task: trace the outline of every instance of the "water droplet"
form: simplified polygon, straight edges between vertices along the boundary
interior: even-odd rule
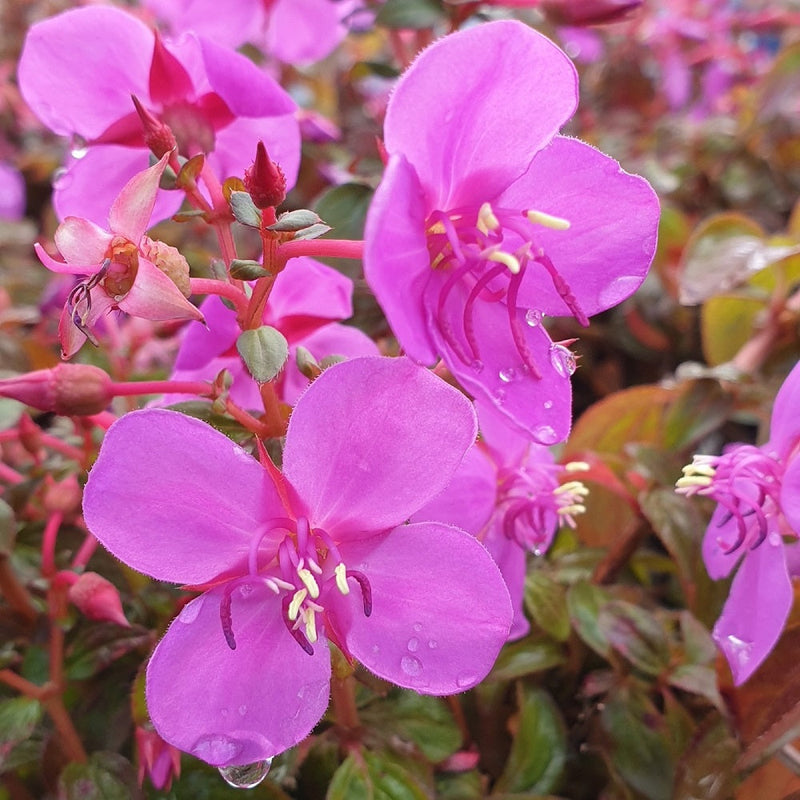
[[[494,400],[497,405],[501,405],[505,402],[506,396],[506,392],[502,387],[495,392],[493,396]]]
[[[576,367],[576,360],[574,355],[566,346],[559,344],[552,344],[550,350],[550,360],[553,367],[558,374],[563,377],[568,377],[574,374]]]
[[[438,647],[438,641],[432,639],[428,641],[428,647],[431,649],[437,649]]]
[[[417,622],[412,625],[414,631],[418,633],[422,630],[423,626],[422,622]]]
[[[76,134],[71,137],[70,150],[71,156],[75,159],[81,159],[85,157],[88,152],[88,148],[86,140],[82,137]]]
[[[462,673],[457,676],[456,682],[458,687],[463,689],[468,688],[474,685],[478,682],[477,676],[472,673]]]
[[[407,643],[407,648],[410,652],[414,652],[418,650],[419,645],[419,641],[416,637],[412,637]]]
[[[240,743],[222,734],[210,734],[199,738],[191,749],[192,754],[205,761],[212,764],[217,764],[229,762],[235,759],[241,749]]]
[[[741,669],[746,666],[750,660],[753,643],[739,638],[732,634],[727,637],[723,643],[723,648],[731,660],[736,662]]]
[[[546,445],[554,445],[558,440],[558,435],[552,426],[548,425],[541,425],[534,428],[533,435],[534,439],[540,443]]]
[[[601,307],[606,308],[617,305],[633,293],[641,283],[641,277],[633,276],[622,276],[615,279],[602,289],[598,299]],[[642,243],[642,248],[648,255],[652,255],[653,249],[653,244],[652,240],[648,240]]]
[[[245,765],[235,765],[219,768],[219,772],[223,779],[233,788],[248,789],[254,788],[262,782],[266,777],[270,770],[272,759],[268,759]]]
[[[478,360],[474,360],[471,365],[473,370],[479,373],[483,371],[484,365],[482,361]]]
[[[245,461],[249,463],[253,460],[251,456],[243,449],[239,446],[234,444],[233,449],[234,455],[238,457],[240,460]]]
[[[249,583],[245,583],[240,586],[239,590],[240,596],[246,597],[250,595],[253,590],[253,586]]]
[[[53,177],[53,186],[60,191],[63,191],[69,188],[73,182],[74,177],[71,171],[64,168],[62,168],[55,171]]]
[[[194,622],[197,618],[204,602],[204,597],[201,595],[193,600],[184,607],[178,616],[178,620],[183,623],[188,624]]]
[[[373,645],[371,649],[373,654],[378,654],[380,651],[380,649],[378,645],[376,644],[374,645]]]
[[[407,675],[412,677],[417,676],[422,672],[423,667],[421,661],[417,658],[413,656],[403,656],[400,665],[403,672]]]
[[[532,551],[533,555],[537,557],[541,557],[543,555],[543,551],[540,546],[537,545],[533,547]]]
[[[543,315],[539,310],[535,309],[528,309],[525,314],[525,321],[528,326],[533,327],[537,327],[541,323]]]
[[[245,716],[247,712],[247,706],[243,704],[239,706],[238,711],[238,712],[241,716]]]
[[[553,406],[553,401],[551,400],[547,400],[543,402],[543,407],[548,410],[552,408]]]
[[[768,540],[771,546],[780,546],[784,543],[780,534],[776,532],[769,533]]]
[[[514,367],[509,367],[504,369],[499,372],[499,379],[505,383],[509,383],[513,381],[517,378],[517,373]]]

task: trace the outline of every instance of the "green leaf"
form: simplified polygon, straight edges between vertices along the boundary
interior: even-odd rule
[[[566,758],[566,729],[558,709],[551,697],[541,689],[525,687],[519,691],[520,709],[517,732],[504,770],[495,788],[497,792],[526,792],[549,793],[555,789],[562,775]]]
[[[543,671],[564,663],[566,659],[562,647],[558,644],[549,639],[534,639],[527,637],[518,641],[505,645],[501,651],[487,680],[496,681],[506,681]]]
[[[13,509],[3,500],[0,499],[0,558],[10,555],[13,549],[17,528],[16,521]]]
[[[293,240],[309,240],[318,238],[332,230],[331,226],[321,223],[317,223],[299,231],[294,235]]]
[[[29,739],[32,735],[42,716],[42,707],[38,701],[24,697],[18,697],[0,702],[0,771],[7,769],[9,757],[17,745]]]
[[[130,763],[121,756],[110,752],[96,752],[91,755],[88,762],[84,764],[74,763],[67,765],[59,777],[59,797],[63,800],[130,800],[141,795],[138,789],[135,771]]]
[[[703,798],[703,800],[725,800],[734,796],[734,792],[739,780],[738,771],[735,766],[739,753],[739,748],[729,732],[722,718],[717,715],[711,715],[702,727],[678,762],[673,792],[671,796],[675,798]]]
[[[526,607],[537,624],[546,632],[559,641],[565,641],[569,636],[571,630],[569,615],[566,604],[566,592],[563,586],[554,580],[541,570],[537,570],[528,574],[525,583],[524,601]]]
[[[436,0],[386,0],[376,17],[376,25],[396,29],[421,29],[433,27],[444,19],[442,4]]]
[[[262,220],[262,215],[261,211],[254,203],[249,193],[242,191],[232,191],[230,197],[230,204],[233,215],[238,222],[249,227],[260,229]]]
[[[653,614],[632,603],[613,599],[600,609],[597,620],[599,630],[612,647],[622,655],[637,668],[651,675],[659,675],[667,668],[670,656],[667,637],[663,627]]]
[[[363,240],[364,226],[367,212],[371,201],[373,190],[366,185],[355,183],[346,183],[329,190],[322,195],[316,204],[316,210],[319,215],[333,230],[333,235],[338,239]],[[332,264],[350,277],[360,277],[362,270],[361,261],[353,259],[330,259]]]
[[[435,797],[439,800],[483,800],[485,793],[480,773],[476,769],[467,772],[453,773],[444,773],[436,776],[436,790]]]
[[[430,795],[418,779],[396,762],[382,753],[364,752],[350,755],[336,771],[326,794],[326,800],[429,800]]]
[[[703,354],[709,365],[716,366],[730,361],[753,334],[757,317],[765,310],[765,303],[763,299],[725,294],[710,297],[703,305],[701,315],[701,333]]]
[[[193,187],[203,168],[205,157],[201,152],[186,161],[182,166],[176,178],[176,187],[182,189]]]
[[[580,582],[569,588],[567,595],[567,606],[572,624],[579,637],[593,650],[601,656],[608,657],[611,649],[609,642],[599,625],[598,618],[601,608],[611,600],[611,595],[603,589],[587,582]]]
[[[670,672],[667,679],[671,685],[684,691],[704,697],[722,712],[725,713],[724,703],[719,691],[716,671],[713,667],[694,664],[685,664],[678,666]]]
[[[235,279],[248,281],[271,276],[270,272],[264,268],[262,264],[254,260],[234,259],[230,265],[230,276]]]
[[[243,331],[238,338],[236,346],[239,353],[253,378],[260,383],[267,382],[276,377],[287,361],[289,352],[288,344],[284,336],[277,329],[265,325],[257,329]]]
[[[718,381],[709,379],[700,379],[687,382],[680,387],[680,395],[669,409],[664,422],[664,445],[671,450],[687,448],[718,428],[725,422],[731,409],[732,403],[730,395],[723,391]]]
[[[664,718],[642,692],[626,685],[607,697],[601,716],[602,725],[612,739],[612,761],[617,771],[630,786],[650,800],[671,800],[674,769],[670,743],[670,732]]]
[[[306,209],[300,209],[288,212],[280,215],[275,223],[266,227],[270,230],[278,232],[296,232],[317,224],[322,221],[316,212]]]
[[[395,738],[414,743],[427,760],[434,763],[440,762],[457,751],[461,743],[461,734],[450,712],[439,698],[420,695],[412,692],[398,692],[385,699],[371,704],[361,712],[362,723],[368,727],[372,726],[384,737]]]

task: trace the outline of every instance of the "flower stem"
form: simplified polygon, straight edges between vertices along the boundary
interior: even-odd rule
[[[7,555],[0,554],[0,592],[13,610],[21,615],[29,622],[34,622],[38,616],[38,612],[29,593],[25,587],[19,580],[13,570],[9,559]]]
[[[355,698],[355,686],[352,674],[342,679],[332,676],[331,683],[331,698],[337,725],[344,733],[347,738],[360,727],[360,723]]]
[[[278,256],[284,263],[291,258],[302,256],[359,259],[363,257],[364,242],[360,240],[311,239],[313,240],[293,240],[280,245],[277,249]]]
[[[208,396],[212,395],[212,387],[208,382],[196,381],[185,381],[158,380],[154,381],[140,381],[116,383],[112,383],[110,391],[116,396],[132,396],[154,394],[165,394],[169,393]]]
[[[210,279],[194,278],[190,278],[190,287],[193,294],[214,294],[230,300],[236,307],[237,313],[242,314],[246,313],[249,301],[246,295],[241,290],[234,286],[223,281]]]

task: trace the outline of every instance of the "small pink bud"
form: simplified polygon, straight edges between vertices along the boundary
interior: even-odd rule
[[[643,0],[547,0],[542,7],[552,20],[558,24],[579,26],[609,23],[619,21],[642,5]]]
[[[102,370],[90,365],[62,363],[53,368],[26,373],[16,377],[0,380],[0,396],[17,400],[42,411],[54,412],[63,416],[79,416],[96,414],[105,410],[113,397],[111,378]]]
[[[18,428],[19,442],[26,451],[35,458],[37,458],[41,447],[41,438],[42,432],[38,425],[34,422],[28,414],[23,414],[18,423]],[[5,395],[2,390],[2,385],[5,381],[0,381],[0,396],[9,396],[13,397],[13,395]]]
[[[144,130],[145,144],[153,153],[159,159],[177,147],[177,141],[170,127],[159,119],[142,105],[136,96],[132,95],[132,100],[140,119]]]
[[[245,171],[244,184],[255,205],[261,209],[279,206],[286,197],[286,179],[280,167],[270,159],[263,142],[259,141],[255,160],[251,167]]]
[[[180,752],[175,748],[167,743],[154,731],[137,725],[135,732],[139,766],[138,775],[139,784],[142,785],[146,773],[155,789],[169,791],[173,778],[180,776]]]
[[[50,513],[58,513],[67,514],[79,509],[82,493],[75,474],[71,474],[62,480],[56,482],[49,473],[45,478],[45,486],[43,498],[43,507]]]
[[[119,594],[116,588],[106,579],[94,572],[85,572],[71,585],[68,591],[68,597],[85,616],[92,620],[113,622],[124,627],[131,627],[123,612]]]

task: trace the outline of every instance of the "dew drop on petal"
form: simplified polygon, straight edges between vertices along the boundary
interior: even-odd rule
[[[239,706],[238,711],[241,716],[245,716],[247,712],[247,706],[243,704]]]
[[[779,546],[783,544],[783,540],[780,534],[776,532],[769,533],[768,540],[771,546]]]
[[[209,763],[214,764],[229,762],[237,757],[241,749],[240,743],[222,734],[209,734],[199,738],[191,749],[192,754]]]
[[[574,355],[566,346],[559,344],[552,344],[550,350],[550,360],[553,367],[558,374],[563,377],[568,377],[574,374],[576,367],[576,360]]]
[[[419,646],[419,639],[413,636],[407,643],[407,648],[410,652],[414,652],[418,650]]]
[[[494,400],[496,405],[500,406],[504,404],[506,397],[506,392],[503,388],[499,388],[493,395]]]
[[[471,365],[473,370],[478,373],[482,372],[484,365],[482,361],[478,360],[474,360]]]
[[[418,633],[422,630],[423,626],[422,622],[417,622],[413,624],[413,630]]]
[[[517,378],[517,373],[514,367],[509,367],[499,371],[499,379],[505,383],[509,383],[513,381]]]
[[[177,619],[181,622],[187,624],[194,622],[197,618],[204,602],[204,597],[201,595],[190,602],[182,609]]]
[[[553,401],[551,400],[547,400],[543,402],[543,407],[548,410],[552,408],[553,406]]]
[[[270,770],[272,759],[268,759],[245,765],[235,765],[219,768],[219,773],[228,785],[234,788],[247,789],[253,788],[260,784],[266,777]]]
[[[750,662],[753,643],[739,638],[732,634],[726,638],[722,644],[724,649],[730,660],[734,661],[738,664],[740,668],[743,668]]]
[[[472,686],[477,683],[477,676],[472,673],[462,673],[457,676],[456,683],[459,688],[467,688]]]
[[[418,676],[422,671],[423,667],[421,662],[417,657],[407,655],[402,657],[400,664],[402,671],[407,675],[411,677]]]
[[[548,425],[539,425],[533,431],[533,435],[536,441],[545,445],[554,445],[558,440],[558,435],[552,426]]]
[[[249,583],[245,583],[240,586],[239,590],[240,596],[246,597],[250,595],[253,590],[253,586]]]
[[[635,276],[620,276],[611,281],[601,290],[598,298],[601,308],[608,308],[619,304],[633,293],[638,288],[642,281],[641,277]],[[642,242],[642,252],[651,257],[653,249],[653,244],[649,237]]]
[[[428,647],[431,649],[437,649],[438,647],[438,643],[436,640],[432,639],[428,641]]]
[[[535,309],[528,309],[525,314],[525,321],[528,326],[533,327],[537,327],[541,323],[542,319],[542,314],[539,310]]]

